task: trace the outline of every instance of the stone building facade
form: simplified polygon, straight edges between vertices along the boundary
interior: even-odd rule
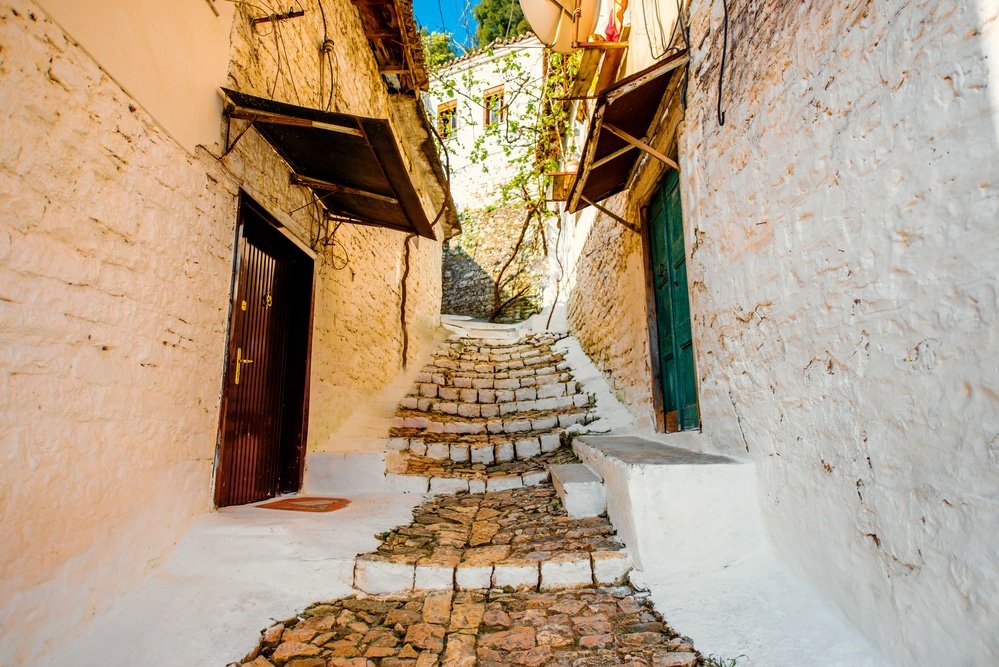
[[[545,229],[546,217],[526,223],[527,211],[516,180],[533,157],[533,134],[526,129],[532,126],[540,103],[540,84],[544,77],[544,51],[538,39],[530,34],[508,40],[500,40],[484,49],[469,53],[445,65],[432,77],[428,101],[429,108],[435,109],[455,202],[462,212],[462,233],[445,244],[443,263],[443,312],[488,320],[495,315],[497,321],[518,322],[540,311],[547,267]],[[500,281],[499,300],[493,290]]]
[[[999,652],[999,643],[988,627],[999,617],[999,582],[995,568],[999,513],[995,497],[999,402],[997,354],[997,163],[999,17],[994,3],[856,2],[727,2],[727,20],[722,3],[694,0],[684,5],[684,28],[673,31],[673,52],[689,46],[689,65],[675,81],[646,141],[677,163],[702,447],[753,461],[757,470],[758,497],[771,539],[783,556],[898,664],[989,664]],[[649,290],[649,204],[670,169],[646,153],[633,167],[626,190],[599,203],[637,230],[591,208],[564,217],[559,253],[568,269],[562,285],[570,326],[639,422],[651,429],[665,426],[654,388],[656,307]],[[631,74],[654,61],[649,53],[629,58],[622,74]],[[633,34],[654,33],[632,7]]]
[[[0,4],[0,94],[3,100],[0,175],[0,320],[4,364],[0,519],[7,535],[0,556],[0,623],[9,639],[0,649],[2,664],[27,664],[114,602],[163,556],[193,519],[211,509],[224,382],[240,201],[254,201],[312,269],[312,320],[306,451],[336,450],[335,434],[365,397],[373,396],[407,364],[429,353],[439,326],[441,244],[457,222],[417,96],[389,93],[363,31],[357,8],[348,0],[310,2],[302,16],[255,24],[251,20],[287,11],[269,2],[130,3],[6,0]],[[257,130],[249,129],[226,151],[219,86],[294,105],[389,120],[427,216],[435,222],[435,240],[377,227],[342,224],[330,246],[318,243],[322,218],[311,190],[290,183],[291,168]],[[247,125],[233,120],[232,137]]]

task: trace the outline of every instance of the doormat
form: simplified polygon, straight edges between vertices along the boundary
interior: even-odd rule
[[[351,501],[341,498],[319,497],[290,497],[258,505],[256,507],[269,509],[293,511],[308,512],[331,512],[342,508],[348,505]]]

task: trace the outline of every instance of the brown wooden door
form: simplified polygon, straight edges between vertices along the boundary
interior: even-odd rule
[[[266,220],[262,211],[245,199],[241,211],[222,414],[220,449],[217,469],[215,498],[218,506],[242,504],[270,498],[281,492],[299,490],[304,451],[305,417],[304,407],[308,360],[308,325],[311,296],[306,305],[302,297],[303,286],[311,294],[311,261]]]

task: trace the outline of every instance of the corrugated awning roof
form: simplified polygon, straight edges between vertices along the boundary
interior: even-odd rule
[[[688,59],[687,51],[683,50],[643,70],[635,73],[609,87],[599,94],[583,151],[577,177],[568,198],[568,211],[573,213],[593,203],[598,202],[625,189],[641,151],[649,152],[659,159],[671,162],[648,145],[648,136],[672,77]]]
[[[227,117],[249,120],[290,166],[294,172],[291,182],[311,188],[327,209],[354,222],[414,233],[435,240],[432,224],[415,189],[388,121],[325,111],[292,105],[224,89],[226,99],[224,112]]]

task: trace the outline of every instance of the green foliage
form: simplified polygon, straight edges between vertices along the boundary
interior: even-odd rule
[[[452,33],[434,32],[430,32],[425,28],[421,28],[420,35],[425,56],[425,60],[428,70],[435,73],[440,67],[444,65],[455,57],[455,53],[452,45],[453,42]]]
[[[579,62],[579,56],[544,52],[540,81],[530,65],[537,52],[514,48],[501,50],[489,66],[495,68],[503,85],[503,104],[508,109],[504,120],[483,127],[484,91],[498,82],[491,75],[487,81],[479,80],[476,67],[460,69],[450,74],[445,70],[432,77],[440,100],[463,98],[472,104],[459,104],[458,126],[475,125],[478,129],[470,145],[464,145],[467,135],[452,136],[445,141],[444,149],[453,152],[462,152],[485,172],[500,160],[513,167],[514,175],[503,182],[500,200],[494,205],[521,212],[523,218],[509,220],[521,230],[507,260],[494,273],[492,321],[501,320],[515,312],[519,314],[532,301],[536,302],[542,288],[531,284],[531,267],[536,259],[548,255],[545,222],[553,213],[546,198],[551,172],[558,171],[567,147],[564,143],[571,105],[563,99],[568,93]],[[478,244],[473,231],[476,225],[463,225],[465,239],[460,243],[474,255]],[[489,207],[479,215],[491,213]]]
[[[493,41],[500,38],[511,38],[526,33],[529,28],[518,0],[481,0],[472,11],[477,23],[476,32],[476,38],[480,47],[485,47]]]

